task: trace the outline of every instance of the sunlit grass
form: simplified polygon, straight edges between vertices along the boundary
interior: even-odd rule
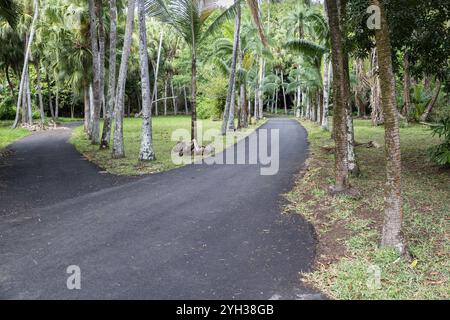
[[[0,121],[0,149],[4,148],[15,141],[20,139],[30,134],[30,131],[26,129],[22,128],[11,129],[12,121]]]
[[[169,170],[181,166],[174,163],[171,158],[171,151],[178,141],[172,141],[172,133],[180,129],[190,133],[191,118],[187,116],[162,116],[158,117],[154,117],[152,123],[154,148],[156,155],[156,161],[142,162],[138,160],[141,138],[141,118],[128,118],[124,119],[124,139],[125,153],[126,157],[122,159],[111,159],[111,150],[99,150],[98,146],[91,145],[84,132],[82,127],[78,127],[74,131],[71,141],[80,153],[81,153],[88,159],[110,173],[126,175],[138,175],[159,172]],[[210,129],[214,129],[219,130],[221,126],[221,121],[203,120],[198,120],[200,138],[200,127],[204,132]],[[234,137],[239,140],[251,133],[255,128],[264,122],[260,122],[257,126],[251,126],[248,130],[227,134]],[[225,145],[234,143],[233,139],[227,139]],[[212,141],[202,141],[203,146]],[[215,151],[220,152],[220,148]]]

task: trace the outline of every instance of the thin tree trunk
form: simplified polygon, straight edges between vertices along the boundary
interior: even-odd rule
[[[21,104],[24,85],[25,79],[25,75],[28,69],[28,64],[31,50],[31,46],[34,38],[36,25],[39,14],[39,0],[34,0],[34,13],[33,18],[30,29],[29,36],[27,40],[27,45],[25,53],[22,74],[19,88],[18,101],[16,107],[16,115],[14,123],[13,122],[12,128],[16,128],[18,124],[20,113],[20,104]]]
[[[48,91],[48,97],[49,107],[52,119],[55,120],[54,110],[53,105],[51,89],[51,85],[49,77],[48,72],[46,72],[46,79]]]
[[[168,81],[167,78],[164,82],[164,101],[163,99],[164,107],[164,116],[167,116],[167,93]]]
[[[184,96],[185,112],[186,116],[188,113],[188,108],[187,97],[186,92],[186,88],[184,85],[183,90]]]
[[[177,115],[178,111],[177,101],[177,97],[175,95],[173,84],[173,80],[171,77],[171,82],[170,80],[171,86],[172,101],[173,107],[174,115]]]
[[[29,70],[27,70],[26,77],[26,98],[27,118],[27,123],[32,126],[33,122],[32,106],[31,95],[30,81],[29,74]]]
[[[90,23],[90,34],[92,57],[93,61],[92,65],[93,75],[93,112],[91,112],[91,129],[90,136],[92,144],[99,144],[100,140],[100,126],[99,124],[101,108],[101,91],[100,58],[98,39],[97,32],[97,27],[96,4],[99,4],[98,0],[88,0],[89,13]]]
[[[92,83],[90,83],[89,88],[89,122],[88,135],[90,138],[92,131],[92,126],[94,107],[94,96]]]
[[[197,83],[196,74],[196,52],[195,45],[193,45],[192,50],[191,82],[191,141],[194,140],[198,141],[197,138],[197,128],[196,124],[197,120],[196,107]]]
[[[334,191],[339,192],[348,188],[348,174],[347,151],[347,140],[346,135],[347,131],[346,118],[346,108],[347,100],[345,84],[345,78],[344,53],[338,9],[336,2],[329,0],[325,1],[327,10],[331,36],[332,56],[334,95],[333,104],[334,102],[334,127],[335,151],[335,182]]]
[[[55,119],[57,120],[59,116],[59,84],[57,79],[56,81],[56,88],[55,105]]]
[[[155,160],[155,153],[153,149],[152,136],[152,120],[151,116],[152,98],[150,87],[147,42],[146,18],[145,13],[144,0],[137,0],[138,2],[139,42],[140,65],[141,79],[142,105],[142,129],[140,150],[139,157],[139,161],[144,161]]]
[[[229,81],[228,82],[228,89],[221,131],[222,135],[225,135],[227,130],[234,130],[234,112],[236,89],[236,70],[238,54],[239,47],[240,33],[240,4],[237,7],[237,13],[235,18],[234,31],[232,58]],[[235,4],[238,2],[235,0]]]
[[[429,114],[432,110],[438,98],[440,91],[441,87],[441,83],[439,79],[436,79],[435,86],[436,86],[436,90],[434,95],[432,99],[427,106],[423,114],[421,115],[420,120],[423,122],[427,120]]]
[[[385,141],[386,163],[386,178],[384,204],[384,223],[381,244],[382,246],[394,248],[401,253],[405,253],[405,247],[401,233],[402,221],[401,168],[401,162],[400,141],[398,112],[396,106],[395,81],[392,64],[391,47],[388,23],[385,14],[383,2],[376,0],[372,0],[372,4],[380,7],[381,23],[381,28],[375,31],[375,36],[378,53],[378,60],[381,96],[382,103],[385,122]]]
[[[372,110],[371,114],[372,124],[376,126],[384,122],[383,113],[381,103],[380,85],[380,81],[378,73],[377,55],[377,48],[373,48],[371,55],[371,91],[370,102]]]
[[[38,59],[35,64],[37,81],[37,91],[39,103],[39,107],[41,119],[41,125],[42,129],[44,127],[45,117],[43,101],[42,95],[41,84],[41,80],[40,63]]]
[[[403,84],[403,102],[404,102],[402,110],[402,115],[406,117],[409,114],[411,102],[410,92],[411,82],[409,67],[409,55],[408,51],[405,51],[404,55],[403,64],[404,69]]]
[[[281,71],[281,81],[283,97],[284,109],[284,111],[286,115],[288,114],[286,98],[286,94],[284,84],[284,74],[282,69]]]
[[[115,92],[116,84],[116,62],[117,40],[117,5],[116,0],[109,0],[110,8],[110,43],[109,68],[109,77],[108,82],[107,101],[105,111],[103,128],[101,141],[100,148],[105,149],[109,148],[110,141],[111,137],[111,123],[112,113],[114,109]]]
[[[124,107],[125,89],[128,66],[128,62],[130,54],[134,21],[135,0],[128,0],[128,4],[126,24],[122,54],[116,93],[114,118],[114,133],[112,153],[112,158],[121,158],[125,157],[123,137],[123,115]]]
[[[332,69],[330,56],[328,54],[325,59],[324,70],[324,80],[323,101],[323,105],[322,124],[322,129],[327,131],[329,130],[328,121],[329,99],[330,88],[331,78],[331,69]]]
[[[163,28],[161,28],[160,35],[158,50],[157,62],[156,67],[153,93],[153,96],[155,100],[155,114],[157,117],[158,113],[158,84],[157,86],[158,81],[158,77],[160,60],[161,51],[162,47],[163,35]]]
[[[258,109],[259,107],[258,114],[258,119],[262,119],[263,117],[263,110],[264,102],[263,95],[262,86],[265,76],[265,61],[263,57],[260,57],[260,61],[259,78],[259,86],[260,86],[258,90]]]
[[[90,109],[89,92],[89,88],[86,81],[84,79],[83,83],[84,99],[84,129],[87,134],[89,130],[90,116]]]

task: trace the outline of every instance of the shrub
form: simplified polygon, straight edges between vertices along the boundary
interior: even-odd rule
[[[450,116],[440,120],[437,124],[432,127],[432,135],[437,136],[442,139],[443,139],[443,143],[436,146],[430,147],[430,156],[433,161],[440,165],[450,165]]]
[[[7,96],[0,99],[0,120],[11,120],[15,118],[15,103],[11,97]]]

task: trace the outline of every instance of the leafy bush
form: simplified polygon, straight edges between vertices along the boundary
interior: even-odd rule
[[[226,78],[222,76],[215,77],[204,82],[199,84],[199,92],[200,94],[197,100],[197,114],[199,119],[205,119],[210,118],[214,120],[220,119],[223,111],[227,94],[227,90],[228,82]]]
[[[450,117],[446,117],[438,122],[437,124],[432,127],[432,135],[437,136],[442,139],[443,139],[443,143],[436,146],[430,147],[430,156],[433,161],[440,165],[450,165]]]
[[[0,99],[0,120],[10,120],[14,119],[15,115],[15,103],[11,97],[7,96]]]

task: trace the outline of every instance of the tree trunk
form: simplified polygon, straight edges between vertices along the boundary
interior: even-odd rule
[[[185,109],[185,113],[187,116],[188,112],[188,105],[187,101],[186,88],[187,87],[183,86],[184,99]]]
[[[345,78],[344,53],[338,8],[335,1],[325,0],[330,28],[331,39],[332,55],[334,97],[333,101],[334,115],[334,127],[335,151],[335,182],[334,191],[340,192],[348,188],[348,174],[347,151],[347,137],[346,112],[347,98],[345,84]]]
[[[378,75],[377,54],[377,48],[373,48],[371,55],[371,89],[370,102],[372,110],[371,114],[372,124],[376,126],[384,122],[383,113],[381,103],[380,84],[380,80]]]
[[[403,64],[404,69],[403,86],[403,102],[404,102],[402,110],[402,115],[406,117],[409,114],[411,102],[410,93],[411,81],[409,67],[409,55],[408,51],[405,51],[404,55]]]
[[[154,79],[154,83],[153,96],[155,100],[155,114],[157,117],[158,113],[158,84],[157,86],[158,81],[158,77],[160,60],[161,51],[162,47],[163,35],[163,28],[161,28],[160,35],[158,50],[157,61],[155,74]]]
[[[235,18],[234,31],[233,47],[232,56],[232,60],[228,85],[228,89],[221,131],[222,135],[225,135],[228,127],[229,130],[234,130],[234,112],[236,89],[236,70],[238,54],[240,37],[240,4],[237,7],[237,13]],[[238,2],[235,0],[235,4]]]
[[[54,110],[53,106],[52,97],[51,89],[51,85],[48,73],[48,70],[46,73],[46,79],[47,85],[48,91],[47,89],[48,95],[48,97],[49,107],[52,119],[55,120]]]
[[[402,221],[401,169],[401,162],[400,141],[398,112],[396,106],[395,81],[392,64],[391,47],[388,23],[385,14],[383,2],[378,0],[372,0],[372,4],[380,7],[381,28],[375,31],[375,36],[378,53],[378,60],[381,96],[382,103],[385,122],[385,141],[386,163],[386,176],[384,210],[384,221],[382,238],[381,243],[382,246],[394,248],[401,253],[405,253],[405,248],[401,233]]]
[[[89,122],[88,131],[88,135],[90,138],[92,131],[92,124],[94,108],[94,96],[92,83],[90,83],[89,86]]]
[[[55,119],[57,120],[59,117],[59,84],[57,79],[56,81],[56,88],[55,105]]]
[[[441,87],[441,83],[439,79],[436,79],[435,86],[436,86],[436,90],[434,95],[432,99],[427,106],[423,114],[421,115],[420,120],[423,122],[427,120],[429,114],[432,110],[438,98],[440,91]]]
[[[263,107],[264,103],[262,87],[265,75],[264,74],[265,66],[265,62],[263,57],[260,57],[259,64],[259,79],[258,96],[258,107],[257,120],[262,119],[263,117]]]
[[[92,144],[99,144],[100,140],[100,126],[99,124],[101,108],[101,92],[100,57],[98,40],[97,31],[97,27],[96,4],[99,4],[98,0],[88,0],[89,13],[90,23],[90,34],[92,57],[93,61],[92,65],[93,75],[93,110],[91,120],[91,131],[90,135]]]
[[[325,71],[324,75],[323,102],[323,106],[322,125],[322,129],[328,131],[330,130],[328,126],[328,112],[330,104],[330,93],[331,75],[331,71],[332,69],[330,56],[327,55],[327,57],[325,60],[325,65],[326,73]]]
[[[171,89],[172,99],[173,109],[174,115],[177,115],[178,111],[177,101],[177,97],[175,95],[173,83],[173,79],[172,77],[170,82],[171,84]]]
[[[26,98],[27,118],[27,123],[32,126],[33,122],[32,105],[31,96],[30,79],[29,74],[29,70],[27,70],[26,75]]]
[[[163,100],[164,106],[164,116],[167,116],[167,93],[168,81],[167,78],[164,82],[164,102]]]
[[[89,88],[87,84],[86,80],[83,81],[84,101],[84,129],[87,134],[89,130],[90,114],[90,109],[89,92]]]
[[[152,136],[152,123],[151,114],[152,98],[150,90],[149,70],[148,61],[146,26],[144,0],[138,0],[139,42],[140,63],[141,81],[142,103],[142,133],[139,160],[144,161],[155,160],[155,154],[153,149]]]
[[[281,71],[281,80],[283,99],[284,107],[284,111],[286,115],[288,114],[286,98],[286,94],[284,84],[284,74],[282,69]]]
[[[114,119],[114,132],[112,153],[112,157],[116,159],[125,157],[123,137],[123,116],[124,106],[125,90],[128,66],[128,62],[130,54],[134,21],[135,0],[128,0],[128,5],[124,41],[117,85],[116,93]]]
[[[111,137],[111,123],[112,113],[114,109],[115,92],[116,82],[116,62],[117,40],[117,5],[116,0],[109,0],[110,8],[110,45],[109,52],[110,50],[109,61],[109,74],[108,85],[107,98],[104,117],[104,122],[101,141],[100,148],[105,149],[109,148],[110,141]]]
[[[37,81],[37,91],[39,103],[39,107],[41,119],[41,127],[43,128],[45,120],[45,116],[44,109],[42,94],[41,85],[41,80],[40,63],[38,59],[35,64]]]
[[[197,128],[196,124],[197,120],[196,109],[196,101],[197,89],[196,68],[196,50],[195,45],[193,45],[192,50],[192,54],[191,75],[191,141],[194,140],[198,141],[197,138]]]
[[[16,107],[16,115],[15,120],[11,128],[16,128],[18,124],[20,113],[20,105],[22,101],[22,97],[24,90],[25,74],[27,73],[31,47],[35,33],[36,24],[39,14],[39,0],[34,0],[34,13],[33,18],[30,29],[29,36],[27,40],[27,44],[24,57],[24,61],[19,89],[18,99]]]

